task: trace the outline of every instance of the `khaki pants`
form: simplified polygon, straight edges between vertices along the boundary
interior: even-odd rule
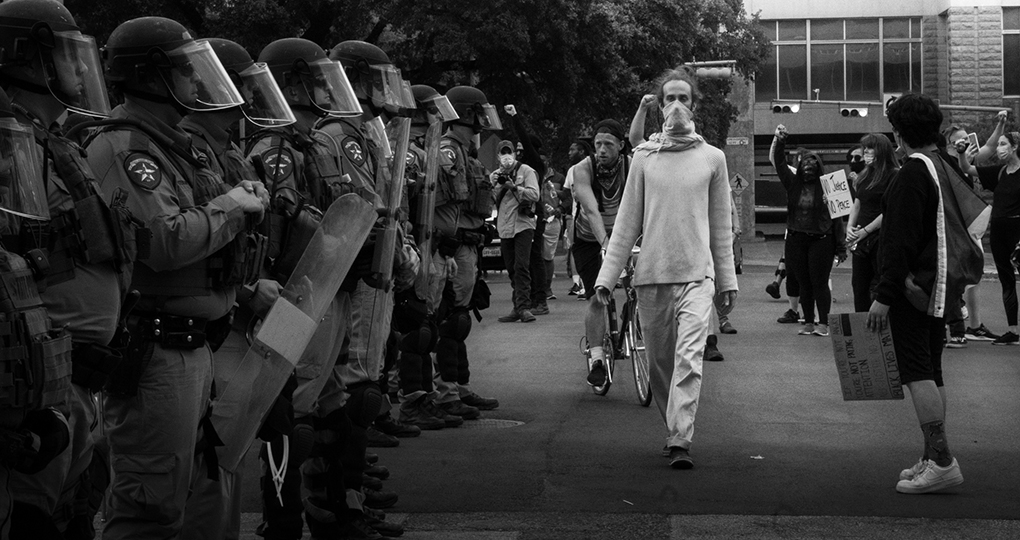
[[[662,285],[637,286],[638,302],[644,340],[650,365],[650,386],[658,409],[668,430],[667,445],[687,448],[691,446],[701,387],[703,357],[712,311],[715,286],[713,279],[696,282]]]

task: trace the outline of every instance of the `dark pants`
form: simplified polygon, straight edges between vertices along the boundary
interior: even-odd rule
[[[517,312],[532,308],[531,301],[532,274],[530,265],[532,244],[536,232],[532,229],[517,233],[513,238],[501,238],[500,245],[501,253],[513,287],[513,307]]]
[[[869,312],[872,301],[872,292],[877,282],[878,266],[878,254],[879,246],[877,241],[867,254],[853,254],[852,265],[852,286],[854,297],[855,312]]]
[[[1010,257],[1020,238],[1020,218],[992,218],[990,222],[990,245],[999,280],[1002,290],[1002,298],[1008,326],[1014,326],[1018,324],[1018,303],[1015,272]]]
[[[795,275],[800,288],[800,300],[805,323],[815,323],[815,307],[817,306],[819,324],[828,324],[828,317],[831,305],[831,293],[828,287],[828,280],[831,272],[835,250],[834,239],[830,233],[822,236],[790,231],[785,244],[785,255],[788,271]]]
[[[533,238],[530,250],[530,271],[531,278],[530,301],[531,307],[537,307],[546,305],[547,301],[549,286],[549,281],[547,277],[545,260],[543,256],[544,246],[544,234],[546,226],[546,222],[541,219],[536,219],[536,227],[533,233]]]

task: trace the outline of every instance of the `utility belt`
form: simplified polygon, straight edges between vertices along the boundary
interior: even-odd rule
[[[209,322],[206,318],[178,316],[161,313],[151,314],[133,314],[128,318],[127,323],[132,342],[141,341],[156,343],[165,349],[184,350],[191,350],[203,347],[206,343],[206,333]]]
[[[486,244],[487,235],[484,226],[476,229],[459,228],[454,235],[450,235],[439,233],[435,245],[439,254],[445,257],[453,257],[458,249],[462,246],[477,246]]]

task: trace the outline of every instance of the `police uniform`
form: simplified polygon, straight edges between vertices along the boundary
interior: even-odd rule
[[[15,475],[12,484],[17,500],[43,509],[61,531],[76,514],[87,514],[79,497],[76,513],[76,493],[83,475],[92,461],[98,401],[94,393],[101,389],[109,372],[119,359],[119,354],[109,348],[118,324],[118,316],[136,254],[136,222],[127,211],[122,194],[113,197],[113,207],[106,201],[79,147],[71,141],[48,131],[23,108],[15,106],[19,121],[35,128],[38,158],[43,165],[51,217],[47,250],[49,267],[47,286],[40,296],[55,325],[69,330],[74,344],[72,358],[73,384],[67,401],[71,446],[43,471],[31,476]]]
[[[142,294],[139,304],[127,322],[133,340],[124,363],[142,371],[115,377],[105,405],[105,425],[110,444],[114,477],[104,538],[176,537],[182,528],[185,503],[191,481],[199,423],[207,411],[212,380],[212,354],[204,335],[228,314],[235,300],[234,289],[217,279],[212,256],[235,239],[247,222],[241,206],[226,194],[227,189],[218,176],[152,139],[147,132],[123,125],[100,132],[88,145],[88,159],[108,195],[123,189],[128,193],[128,204],[135,216],[142,216],[152,233],[150,257],[136,266],[131,286]],[[111,118],[134,120],[160,133],[184,152],[193,152],[187,133],[168,125],[132,100],[114,109]]]
[[[319,525],[336,519],[335,513],[344,509],[342,501],[333,500],[324,505],[314,501],[338,496],[326,486],[331,482],[347,483],[342,468],[335,459],[338,434],[349,428],[343,408],[347,398],[343,383],[333,369],[343,345],[351,310],[349,295],[339,293],[333,300],[296,367],[297,386],[292,399],[295,421],[314,426],[315,438],[312,454],[296,455],[296,443],[291,443],[291,457],[281,489],[282,506],[277,498],[269,464],[264,465],[262,488],[266,538],[286,538],[300,536],[302,528],[301,511],[308,510],[309,526],[314,533]],[[265,184],[277,207],[281,196],[299,197],[316,208],[327,208],[335,198],[354,191],[354,186],[342,181],[333,140],[318,130],[301,131],[295,125],[261,131],[253,136],[247,154],[265,163]],[[295,239],[285,236],[282,230],[285,218],[275,209],[270,215],[270,256],[275,258],[269,274],[283,283],[296,262],[283,262],[280,258],[301,254],[304,246],[289,246]],[[270,444],[276,451],[275,460],[281,460],[283,446],[279,440]],[[346,501],[348,508],[357,501]]]
[[[192,540],[237,540],[240,531],[241,491],[243,480],[243,467],[231,472],[221,468],[218,473],[209,475],[209,459],[197,459],[195,478],[188,501],[184,526],[180,537]],[[184,118],[178,126],[191,136],[193,146],[205,163],[230,186],[237,186],[242,180],[259,181],[258,177],[251,163],[243,157],[243,153],[230,139],[230,133],[208,120],[209,116],[196,112]],[[247,234],[240,234],[222,250],[225,271],[235,273],[228,281],[238,289],[257,280],[265,255],[265,237],[249,230]],[[249,318],[241,316],[245,305],[233,317],[232,329],[214,355],[213,370],[214,391],[221,392],[225,389],[230,377],[239,366],[248,348],[245,332]],[[245,288],[238,300],[241,304],[254,294]]]

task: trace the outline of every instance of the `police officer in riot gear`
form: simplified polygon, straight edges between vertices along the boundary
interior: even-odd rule
[[[272,439],[263,451],[263,522],[258,532],[267,539],[296,539],[302,536],[302,510],[313,537],[382,538],[367,522],[361,498],[352,488],[345,464],[340,459],[352,429],[345,406],[348,398],[342,382],[333,369],[343,344],[351,309],[349,297],[342,292],[335,297],[296,369],[297,386],[292,398],[296,427],[285,443],[282,434]],[[333,138],[313,127],[325,114],[359,115],[363,112],[341,68],[315,43],[294,37],[274,41],[261,51],[258,61],[267,64],[298,121],[294,124],[260,131],[251,137],[249,156],[265,164],[265,179],[272,196],[269,233],[271,242],[269,273],[284,282],[303,251],[304,229],[314,230],[320,215],[340,195],[356,192],[374,203],[374,184],[341,174],[338,149]],[[314,443],[303,440],[309,429],[314,430]],[[287,463],[280,461],[288,444],[290,457]]]
[[[0,460],[0,538],[49,537],[61,534],[52,520],[54,500],[64,486],[49,487],[50,474],[34,477],[42,471],[53,472],[66,470],[68,450],[70,441],[68,421],[62,410],[69,413],[70,356],[71,342],[69,334],[55,325],[48,316],[38,292],[44,280],[45,252],[35,247],[22,255],[9,250],[21,246],[22,231],[29,239],[48,228],[49,213],[41,170],[36,156],[33,129],[17,122],[7,94],[0,90],[0,243],[0,324],[0,370],[8,375],[0,384]],[[34,488],[30,498],[20,493],[15,501],[12,477],[19,478],[19,487]],[[51,354],[40,354],[42,349],[31,346],[36,341],[46,342],[53,349]],[[12,531],[12,523],[16,518],[19,523]],[[43,378],[48,373],[58,374],[51,378]]]
[[[132,342],[108,386],[104,420],[112,457],[113,480],[103,538],[178,537],[183,529],[185,502],[192,482],[199,422],[206,416],[212,381],[212,354],[207,338],[222,335],[236,292],[218,270],[224,263],[215,256],[245,230],[248,214],[261,219],[267,197],[261,184],[246,179],[230,189],[193,148],[189,136],[177,126],[187,111],[230,109],[245,103],[208,43],[194,40],[182,24],[160,17],[144,17],[124,22],[113,31],[104,50],[107,79],[125,101],[111,112],[113,122],[88,142],[88,162],[101,178],[103,191],[108,195],[127,193],[127,204],[153,233],[149,257],[135,265],[131,287],[141,292],[139,303],[126,322]],[[207,422],[203,422],[206,441],[213,440]],[[136,494],[144,485],[146,498]]]
[[[233,41],[213,38],[207,40],[244,99],[244,103],[237,107],[222,110],[192,112],[181,121],[180,127],[191,135],[193,145],[203,161],[224,180],[223,186],[235,186],[244,181],[259,182],[256,169],[232,140],[243,118],[263,127],[291,125],[296,120],[267,66],[255,63],[245,49]],[[245,338],[247,325],[253,315],[264,317],[279,296],[282,287],[276,280],[259,277],[266,255],[267,237],[258,231],[258,223],[250,216],[245,230],[222,250],[224,284],[237,288],[238,311],[234,314],[231,331],[215,354],[213,367],[214,391],[225,388],[248,348]],[[181,537],[197,540],[225,540],[238,538],[241,518],[240,498],[243,468],[232,472],[222,468],[216,473],[208,473],[209,459],[199,459],[199,467],[186,510],[185,526]]]
[[[15,477],[12,486],[17,502],[33,509],[16,511],[12,527],[12,537],[40,537],[40,526],[51,524],[73,538],[89,536],[92,532],[91,512],[78,512],[89,495],[81,480],[92,460],[94,443],[91,428],[96,421],[94,395],[105,383],[114,366],[120,362],[120,354],[112,348],[120,310],[137,253],[138,221],[131,217],[122,194],[104,195],[79,146],[59,134],[57,119],[69,111],[96,117],[108,116],[110,110],[95,43],[90,36],[82,35],[69,11],[54,0],[15,0],[0,4],[0,21],[3,56],[0,77],[11,95],[17,121],[34,132],[34,152],[42,168],[38,181],[44,181],[51,218],[42,247],[24,234],[4,242],[11,248],[30,251],[36,246],[45,250],[47,288],[40,296],[56,326],[67,328],[73,340],[71,390],[67,400],[72,446],[40,474]],[[44,512],[46,519],[40,519],[35,510]]]
[[[460,118],[451,123],[441,144],[440,154],[441,166],[438,183],[434,219],[438,257],[433,259],[433,269],[439,278],[430,294],[430,305],[437,313],[439,339],[436,348],[438,405],[446,412],[469,419],[479,417],[479,410],[498,408],[498,400],[480,396],[469,389],[469,368],[465,341],[471,330],[471,301],[477,273],[478,247],[484,240],[483,223],[491,215],[493,204],[492,187],[480,162],[469,155],[472,138],[484,130],[501,130],[502,126],[495,109],[480,90],[469,86],[456,86],[445,94]],[[444,294],[448,282],[450,293]]]

